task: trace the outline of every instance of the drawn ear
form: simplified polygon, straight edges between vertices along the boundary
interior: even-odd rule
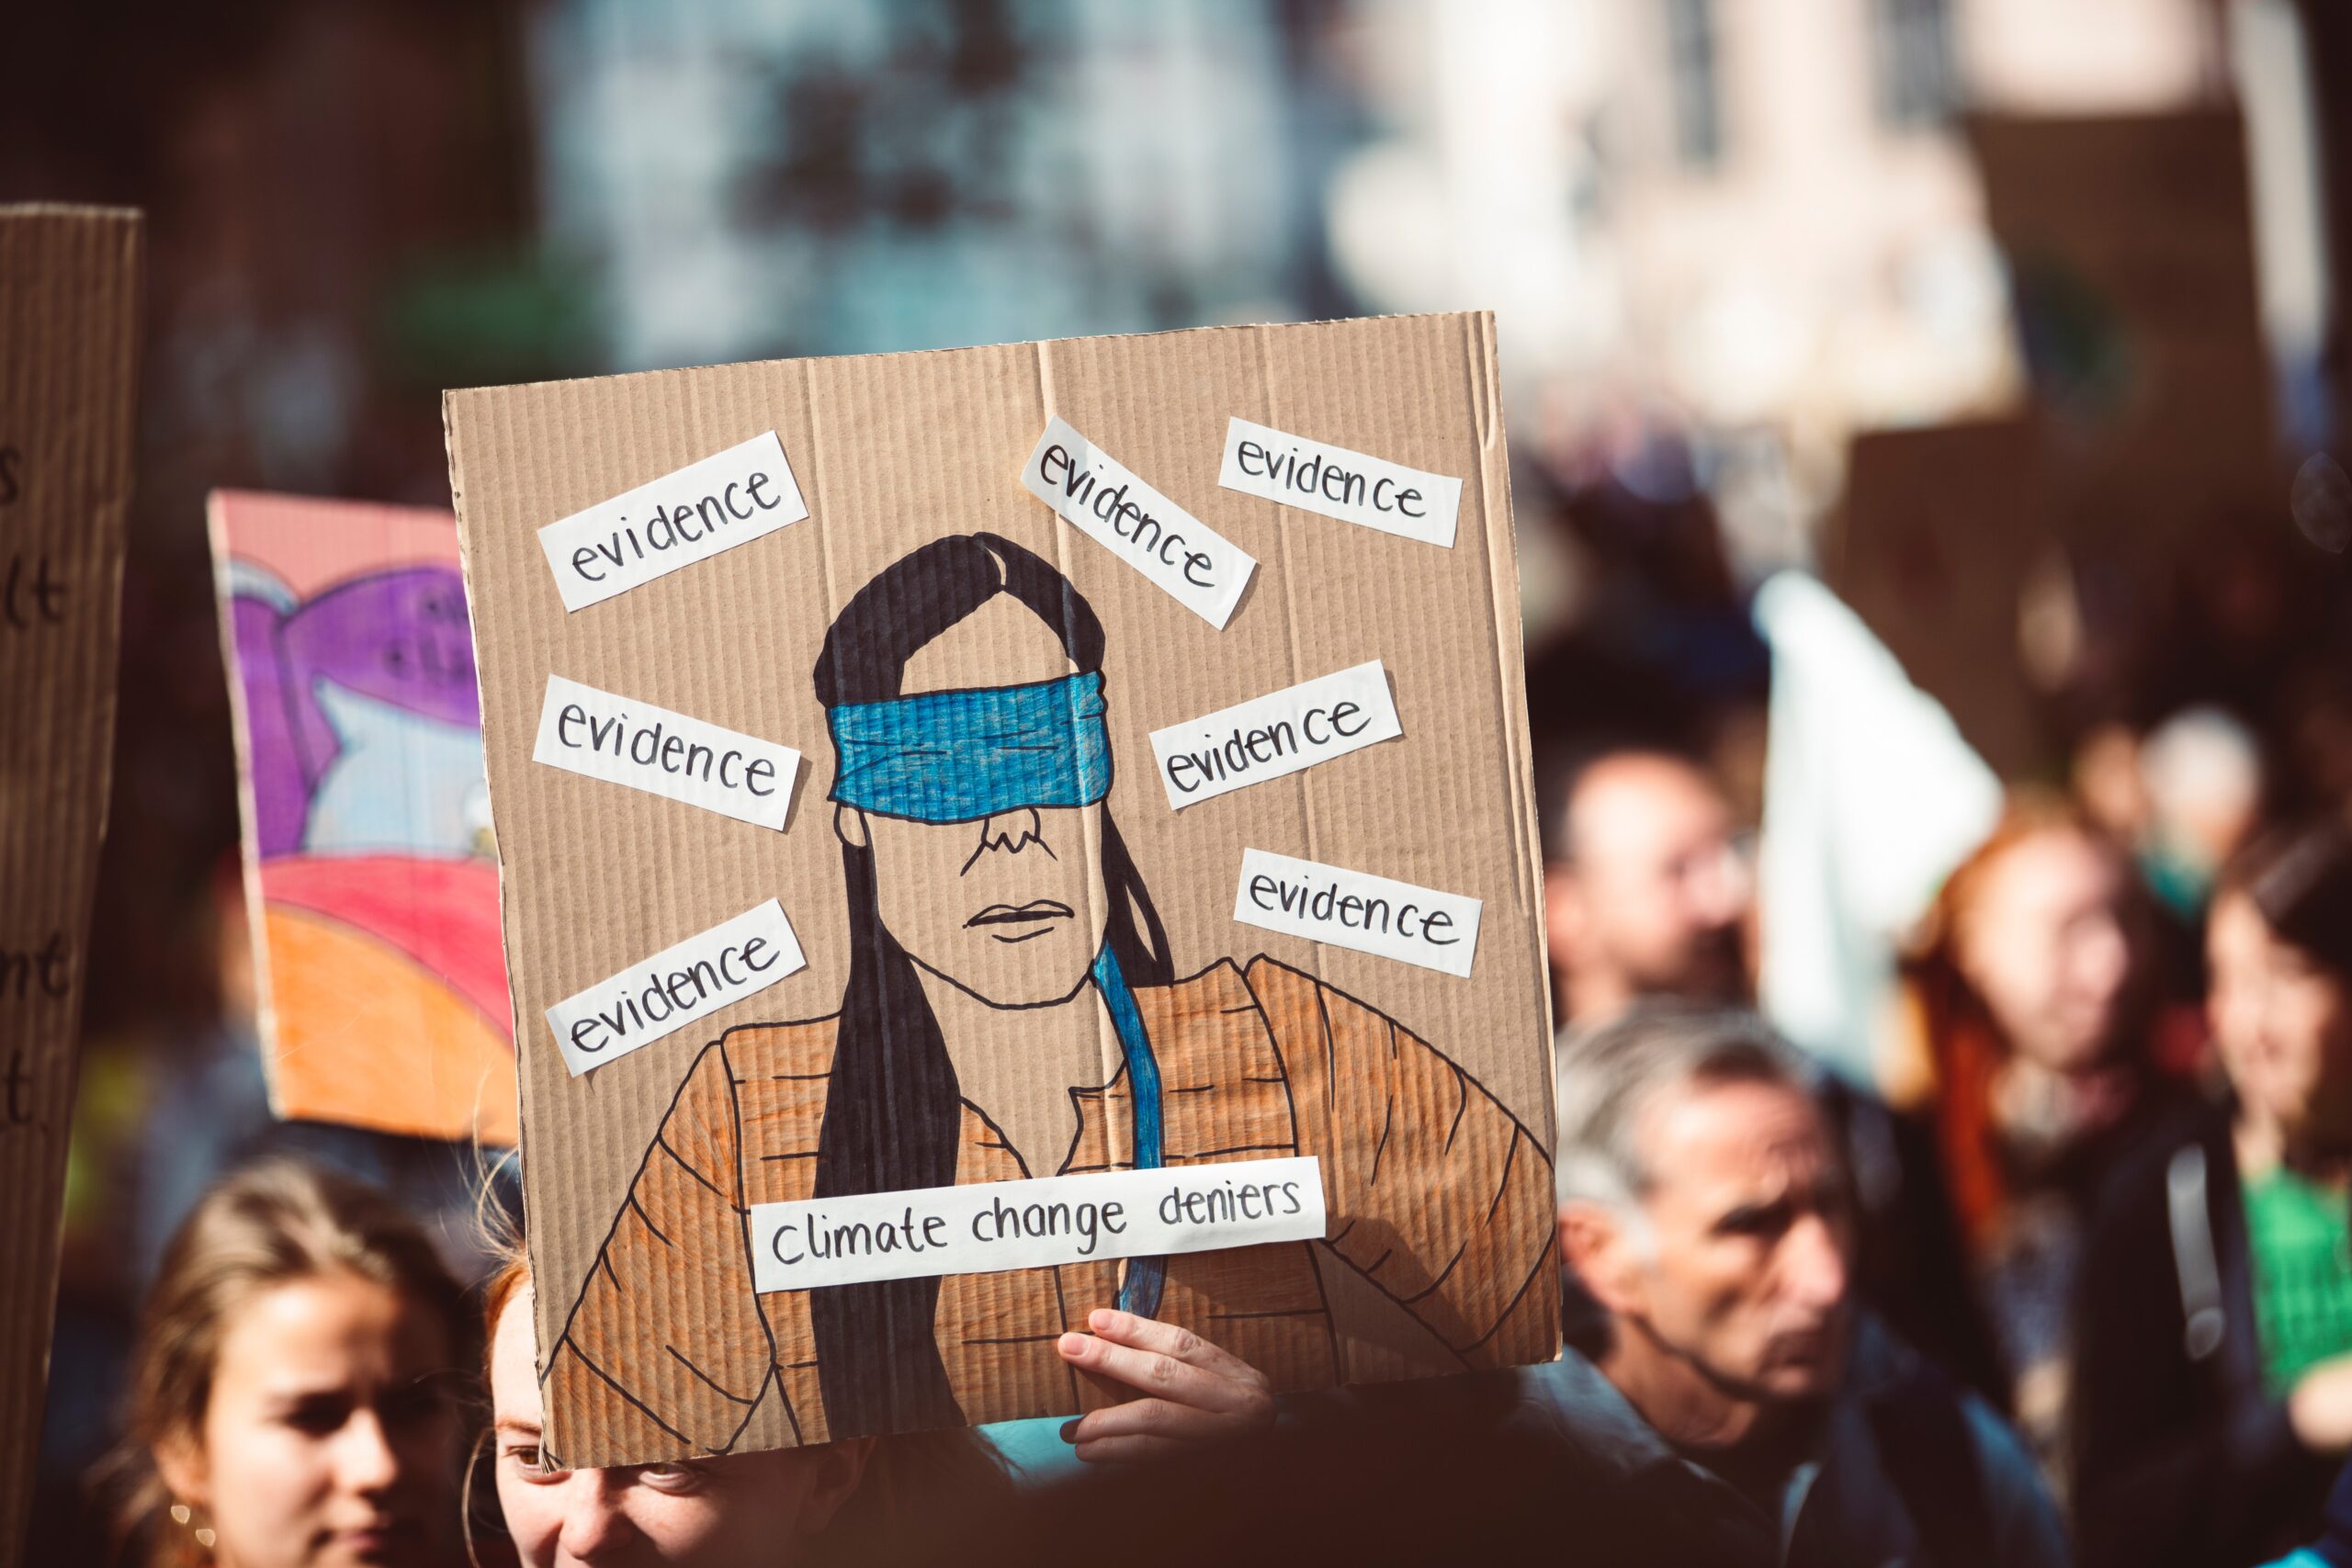
[[[844,804],[837,804],[834,818],[834,829],[841,841],[853,848],[863,849],[869,847],[869,834],[864,812]]]

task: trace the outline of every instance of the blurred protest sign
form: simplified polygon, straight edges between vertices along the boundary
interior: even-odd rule
[[[2037,422],[2019,419],[1863,434],[1851,444],[1846,495],[1823,540],[1824,578],[1895,657],[1911,681],[1946,707],[1968,742],[1999,772],[2010,774],[2032,761],[2041,740],[2035,697],[2019,652],[2019,608],[2030,572],[2052,547],[2052,468]]]
[[[748,365],[448,394],[445,408],[474,619],[521,1064],[549,1452],[588,1466],[1079,1411],[1103,1402],[1055,1352],[1058,1335],[1114,1303],[1194,1329],[1293,1388],[1549,1359],[1557,1345],[1548,1011],[1508,484],[1491,317],[1455,315],[1034,344],[919,355]],[[780,818],[753,808],[761,784],[726,761],[764,747],[806,758]],[[1256,447],[1222,484],[1235,420]]]
[[[2020,340],[2031,372],[2032,403],[2014,416],[1858,434],[1850,446],[1846,496],[1824,542],[1823,574],[1998,773],[2014,777],[2041,762],[2049,697],[2085,678],[2086,615],[2077,583],[2098,583],[2105,604],[2158,603],[2192,541],[2270,515],[2285,530],[2285,479],[2274,465],[2271,372],[2260,321],[2242,125],[2233,108],[2137,116],[1972,118],[1971,141],[1984,174],[1988,222],[2010,263]]]
[[[209,508],[239,756],[246,887],[254,925],[260,1032],[274,1111],[281,1117],[346,1123],[412,1135],[511,1145],[516,1134],[514,1065],[471,643],[453,516],[446,512],[217,491]]]
[[[2067,538],[2147,563],[2170,559],[2187,534],[2250,504],[2275,503],[2284,486],[2274,470],[2273,372],[2262,327],[2245,129],[2234,107],[2141,115],[2045,118],[1992,115],[1970,120],[1970,141],[1984,175],[1987,222],[2010,263],[2019,333],[2050,443],[2070,492],[2062,525]]]
[[[84,947],[108,802],[124,530],[131,490],[143,227],[136,211],[60,207],[0,207],[0,1560],[12,1560],[25,1536],[54,1301],[62,1198],[86,966]]]

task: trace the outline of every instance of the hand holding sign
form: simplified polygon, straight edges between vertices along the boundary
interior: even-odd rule
[[[1265,1374],[1202,1337],[1169,1324],[1107,1308],[1089,1314],[1089,1333],[1065,1333],[1056,1344],[1062,1359],[1121,1402],[1064,1424],[1060,1433],[1084,1462],[1104,1463],[1173,1457],[1192,1443],[1236,1438],[1267,1427],[1274,1421],[1275,1404]]]

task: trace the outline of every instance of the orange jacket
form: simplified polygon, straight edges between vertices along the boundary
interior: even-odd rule
[[[1134,991],[1161,1072],[1166,1164],[1306,1154],[1322,1159],[1331,1250],[1413,1314],[1468,1367],[1549,1359],[1558,1337],[1552,1167],[1539,1143],[1461,1068],[1371,1008],[1262,955],[1242,971],[1228,960],[1172,986]],[[826,1441],[827,1431],[806,1291],[755,1293],[745,1219],[750,1205],[811,1198],[838,1019],[732,1029],[698,1057],[649,1152],[544,1371],[552,1449],[575,1466]],[[1099,1261],[943,1279],[935,1324],[942,1358],[961,1411],[974,1424],[1090,1409],[1107,1401],[1055,1353],[1055,1338],[1114,1302],[1121,1263]],[[1231,1350],[1287,1391],[1395,1374],[1394,1359],[1336,1337],[1311,1243],[1291,1243],[1170,1257],[1159,1315]],[[1124,1071],[1102,1088],[1073,1088],[1080,1125],[1061,1173],[1127,1168],[1131,1122]],[[967,1101],[956,1183],[1017,1179],[1033,1175]]]

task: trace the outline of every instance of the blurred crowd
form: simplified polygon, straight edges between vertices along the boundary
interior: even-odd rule
[[[870,1561],[1074,1558],[1114,1530],[1133,1561],[1433,1561],[1569,1540],[1589,1562],[2239,1565],[2352,1548],[2352,1506],[2331,1521],[2329,1494],[2352,1450],[2352,818],[2277,694],[2315,687],[2352,605],[2334,559],[2305,560],[2315,619],[2249,621],[2232,677],[2166,691],[2144,716],[2086,724],[2066,765],[2010,787],[1892,946],[1896,981],[1859,1073],[1792,1046],[1756,1008],[1773,938],[1757,841],[1773,657],[1723,575],[1623,566],[1649,615],[1581,628],[1531,657],[1556,1019],[1561,1358],[1546,1367],[1285,1399],[1223,1348],[1147,1320],[1103,1313],[1060,1353],[1124,1398],[1083,1419],[605,1472],[544,1471],[513,1177],[478,1152],[270,1119],[251,1034],[249,964],[229,874],[219,898],[220,1025],[155,1068],[132,1176],[143,1308],[118,1339],[70,1303],[61,1317],[39,1560],[324,1562]],[[1705,555],[1704,511],[1677,554]]]

